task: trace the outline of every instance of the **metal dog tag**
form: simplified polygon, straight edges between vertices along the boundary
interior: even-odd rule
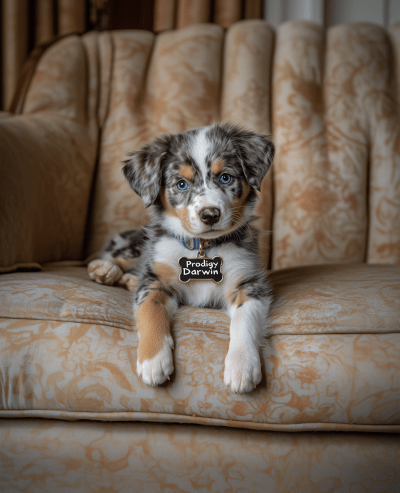
[[[221,272],[221,267],[223,263],[223,259],[217,256],[210,259],[205,254],[201,256],[199,251],[198,258],[190,258],[182,257],[178,260],[181,267],[181,272],[179,278],[180,282],[186,283],[192,280],[211,280],[217,283],[223,282],[223,275]]]

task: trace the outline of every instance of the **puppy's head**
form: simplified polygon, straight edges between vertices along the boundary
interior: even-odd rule
[[[154,212],[168,229],[179,235],[200,236],[204,238],[215,238],[227,234],[241,226],[250,218],[256,202],[256,190],[260,190],[262,179],[270,167],[274,154],[274,146],[266,136],[258,134],[227,124],[221,124],[192,130],[175,135],[162,135],[132,154],[130,159],[124,162],[123,172],[131,187],[142,199],[146,207],[154,204]]]

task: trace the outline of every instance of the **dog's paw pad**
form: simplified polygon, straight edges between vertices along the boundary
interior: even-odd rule
[[[98,259],[90,262],[88,266],[88,270],[90,278],[95,281],[101,284],[112,285],[119,279],[120,279],[123,274],[122,270],[116,265],[110,261],[106,260]]]
[[[245,350],[241,349],[230,350],[225,360],[224,381],[225,385],[231,389],[234,393],[244,393],[249,392],[254,389],[261,380],[262,376],[261,371],[261,365],[259,353],[256,349],[249,350]]]
[[[129,291],[136,291],[139,284],[139,279],[138,277],[134,275],[129,273],[125,273],[117,282],[117,285],[123,287]]]
[[[170,375],[174,372],[173,354],[172,350],[173,346],[173,342],[171,337],[167,337],[165,341],[163,349],[155,356],[150,359],[146,359],[141,362],[137,359],[137,373],[142,379],[145,384],[151,386],[157,386],[170,379]],[[140,352],[140,343],[139,345],[139,354]]]

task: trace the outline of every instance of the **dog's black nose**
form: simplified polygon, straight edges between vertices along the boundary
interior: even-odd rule
[[[201,221],[206,224],[210,226],[211,226],[219,221],[220,217],[220,210],[217,208],[212,207],[208,207],[201,210],[199,214]]]

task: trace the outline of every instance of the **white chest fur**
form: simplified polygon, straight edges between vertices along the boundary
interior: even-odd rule
[[[207,257],[211,258],[217,256],[222,257],[223,263],[221,270],[225,279],[218,285],[211,280],[192,280],[185,284],[179,281],[180,268],[179,261],[180,257],[197,258],[198,250],[189,250],[179,243],[176,239],[164,237],[154,244],[153,262],[160,262],[165,264],[174,269],[176,273],[174,280],[170,283],[181,295],[186,304],[193,306],[202,306],[219,302],[224,302],[229,292],[236,288],[237,284],[251,273],[255,271],[255,257],[244,250],[231,243],[221,245],[205,250]]]

